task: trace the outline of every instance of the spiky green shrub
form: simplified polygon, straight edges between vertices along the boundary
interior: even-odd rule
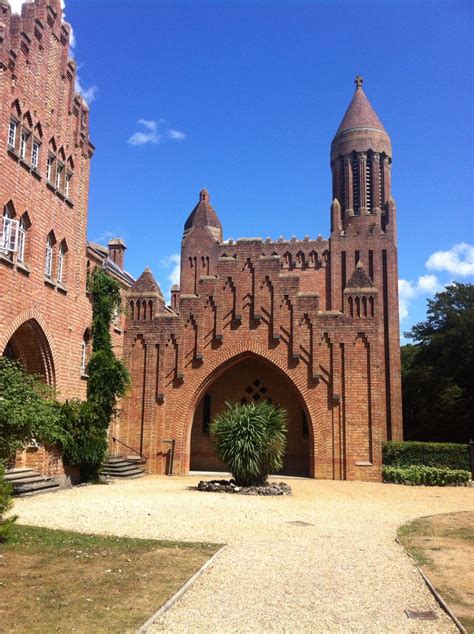
[[[17,517],[15,516],[11,516],[5,519],[4,515],[11,507],[13,502],[12,499],[12,489],[10,484],[4,480],[4,467],[0,462],[0,543],[6,540],[12,524],[16,521]]]
[[[283,466],[283,459],[286,442],[286,411],[272,403],[263,402],[246,404],[226,403],[226,410],[212,421],[210,430],[216,454],[227,466],[232,473],[238,486],[261,486],[265,484],[270,473],[279,471]]]

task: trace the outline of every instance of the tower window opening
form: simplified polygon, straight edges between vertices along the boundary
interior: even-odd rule
[[[366,180],[365,184],[366,192],[366,206],[368,212],[372,211],[373,207],[373,198],[374,198],[372,190],[372,186],[373,178],[372,180],[373,168],[373,162],[372,164],[373,158],[370,154],[367,159],[366,172]]]
[[[347,191],[346,177],[343,160],[341,157],[341,169],[342,193],[342,197],[341,195],[342,200],[340,201],[341,205],[342,212],[346,212],[346,189]]]
[[[381,157],[379,169],[379,193],[380,205],[382,209],[384,206],[384,198],[383,194],[384,190],[384,178],[383,161],[383,157]]]
[[[358,156],[354,154],[352,158],[352,168],[353,190],[353,208],[355,216],[360,214],[360,181],[359,160]]]

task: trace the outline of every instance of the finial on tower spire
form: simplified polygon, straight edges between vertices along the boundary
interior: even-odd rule
[[[364,79],[359,75],[358,74],[355,78],[354,82],[356,85],[356,89],[362,88],[362,83],[363,85]]]

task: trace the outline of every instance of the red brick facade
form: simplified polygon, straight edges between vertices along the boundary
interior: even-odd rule
[[[133,280],[123,270],[123,243],[112,241],[109,254],[106,248],[86,243],[90,160],[94,149],[89,139],[89,111],[86,103],[75,91],[76,63],[69,58],[70,26],[62,20],[60,0],[37,0],[23,5],[21,16],[12,13],[8,1],[0,1],[0,354],[18,359],[27,371],[38,373],[56,390],[60,398],[85,398],[87,378],[82,368],[83,343],[91,323],[91,306],[86,291],[87,272],[94,266],[104,266],[126,289]],[[61,468],[56,455],[38,448],[29,448],[18,457],[19,464],[40,468],[45,473],[56,475]],[[120,355],[123,347],[122,322],[114,326],[114,342]]]
[[[240,401],[270,397],[289,411],[289,431],[285,472],[322,478],[379,480],[382,440],[402,438],[395,209],[390,182],[391,146],[389,138],[363,91],[358,77],[356,92],[332,143],[333,202],[331,209],[331,232],[330,239],[277,241],[254,239],[223,241],[221,225],[205,189],[186,223],[182,243],[180,288],[173,288],[171,308],[166,307],[160,290],[148,269],[129,292],[124,354],[132,374],[133,390],[124,404],[122,421],[113,431],[122,442],[147,456],[150,471],[163,474],[169,466],[169,440],[176,441],[174,472],[223,468],[214,456],[207,430],[208,420],[218,413],[226,400]]]

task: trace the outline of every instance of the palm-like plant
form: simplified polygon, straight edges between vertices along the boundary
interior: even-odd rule
[[[216,454],[227,466],[232,473],[237,485],[242,486],[261,486],[266,484],[269,473],[279,471],[283,465],[283,458],[286,442],[286,410],[268,402],[256,403],[245,404],[226,403],[227,409],[214,419],[211,424],[211,434]]]

